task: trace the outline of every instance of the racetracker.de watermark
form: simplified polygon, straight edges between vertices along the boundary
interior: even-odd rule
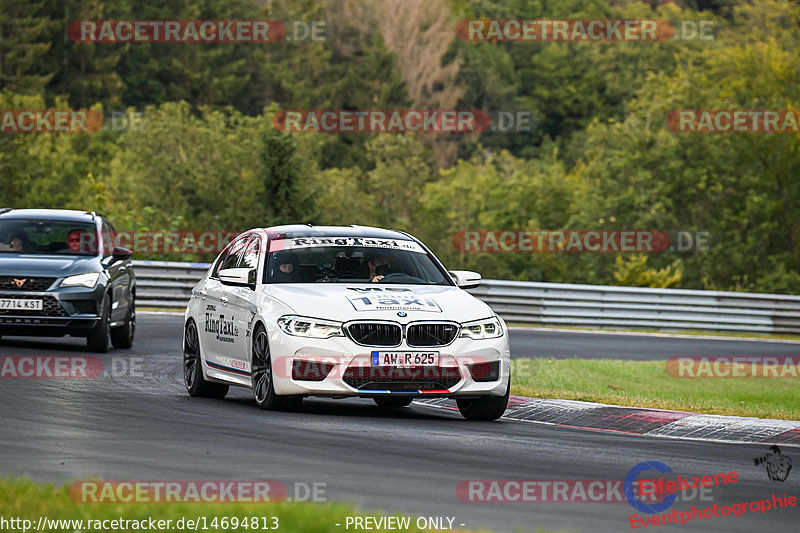
[[[143,368],[144,358],[136,358],[114,357],[106,361],[94,356],[81,356],[77,355],[63,356],[43,355],[39,356],[0,356],[0,379],[90,379],[127,376],[132,377],[144,377]]]
[[[472,42],[616,42],[624,41],[643,42],[654,42],[672,40],[713,40],[713,21],[708,20],[692,21],[686,20],[676,24],[664,19],[463,19],[456,25],[456,34],[461,40]]]
[[[91,110],[30,110],[0,110],[0,133],[91,133],[103,131],[142,131],[144,120],[142,112],[132,111],[111,111],[103,112]]]
[[[273,125],[277,130],[285,132],[364,133],[392,133],[413,132],[436,133],[458,133],[481,132],[491,128],[492,122],[490,113],[480,110],[283,110],[276,113],[273,119]]]
[[[674,378],[800,378],[800,356],[740,356],[736,357],[720,356],[682,356],[670,358],[666,363],[667,373]]]
[[[116,43],[185,43],[208,42],[266,43],[280,42],[287,36],[286,26],[280,20],[74,20],[67,26],[67,33],[70,39],[77,42]]]
[[[754,132],[759,133],[800,133],[800,110],[732,110],[676,110],[669,113],[666,119],[667,127],[674,132],[725,133]]]
[[[276,481],[77,481],[70,486],[69,494],[72,500],[79,503],[264,503],[283,501],[287,496],[287,488],[283,483]]]
[[[456,495],[462,502],[515,502],[519,503],[534,502],[552,503],[556,502],[609,503],[621,503],[627,501],[623,480],[585,479],[587,480],[463,480],[456,486]],[[654,504],[662,502],[669,496],[684,501],[696,500],[709,501],[713,500],[709,487],[680,487],[668,492],[654,490],[648,485],[649,481],[643,481],[632,489],[639,500]]]
[[[696,232],[667,230],[525,230],[458,230],[452,236],[451,241],[454,249],[460,252],[516,252],[539,253],[559,252],[576,253],[628,252],[647,253],[705,251],[709,250],[711,238],[709,232],[701,231]]]

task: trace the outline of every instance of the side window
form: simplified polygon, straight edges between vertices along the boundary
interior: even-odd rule
[[[216,264],[211,277],[217,277],[220,270],[239,267],[245,253],[250,237],[246,236],[233,241],[231,244],[225,251]]]
[[[107,221],[103,220],[102,225],[102,236],[103,250],[102,248],[103,257],[107,257],[111,255],[113,251],[114,245],[116,241],[116,235],[115,231],[111,225]]]
[[[258,235],[255,235],[247,245],[239,268],[246,268],[253,269],[258,267],[260,247],[260,239]]]

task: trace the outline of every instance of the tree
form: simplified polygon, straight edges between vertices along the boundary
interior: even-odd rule
[[[23,0],[4,0],[0,12],[0,91],[11,91],[23,94],[40,94],[52,74],[43,69],[41,64],[42,56],[51,48],[47,38],[54,28],[53,22],[43,13],[42,2],[30,2]]]

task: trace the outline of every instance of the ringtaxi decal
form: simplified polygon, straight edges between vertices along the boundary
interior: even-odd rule
[[[393,239],[370,238],[356,237],[326,237],[322,238],[301,238],[275,239],[270,242],[270,252],[302,248],[325,247],[352,247],[354,246],[372,248],[380,248],[402,250],[420,253],[425,253],[424,249],[417,243],[412,241]]]
[[[386,289],[375,294],[369,290],[359,290],[355,288],[351,288],[355,293],[345,295],[356,311],[419,311],[442,312],[441,307],[432,299],[418,294],[409,289],[399,288],[394,290]]]

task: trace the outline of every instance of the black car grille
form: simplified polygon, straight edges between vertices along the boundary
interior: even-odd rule
[[[7,317],[0,315],[0,326],[30,326],[53,325],[62,326],[70,322],[53,318],[27,317]]]
[[[401,391],[432,390],[440,390],[449,389],[461,381],[461,373],[457,367],[436,367],[428,366],[407,368],[393,367],[359,367],[350,367],[343,373],[343,381],[352,387],[358,389],[371,389]]]
[[[52,285],[56,278],[52,277],[39,277],[17,276],[0,276],[0,290],[27,291],[42,291],[46,290]]]
[[[66,317],[67,313],[54,296],[31,296],[9,295],[4,295],[0,294],[0,298],[7,297],[11,297],[15,299],[19,299],[34,300],[39,299],[43,300],[43,310],[0,309],[0,316],[6,315],[25,316]]]
[[[402,333],[400,326],[396,324],[374,323],[355,323],[347,326],[347,331],[350,337],[358,344],[373,346],[395,346],[399,345],[401,341]]]
[[[441,323],[428,323],[424,324],[415,324],[407,327],[406,338],[409,346],[442,346],[450,344],[455,338],[458,332],[458,328],[455,324]]]

